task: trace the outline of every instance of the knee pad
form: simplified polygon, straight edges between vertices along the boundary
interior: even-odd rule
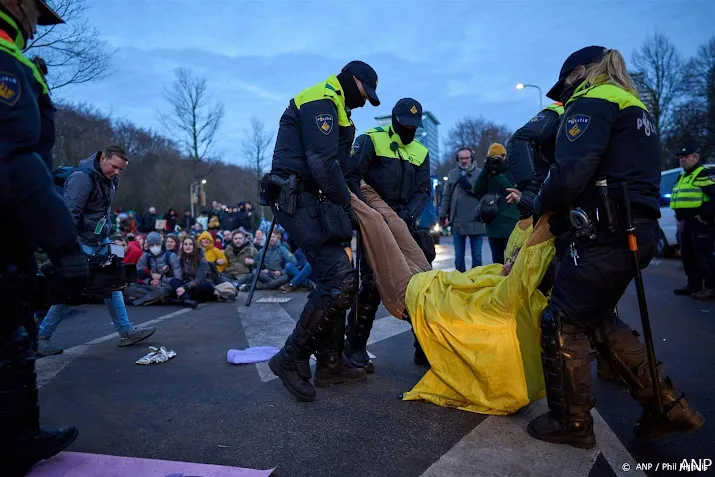
[[[379,306],[381,299],[377,285],[372,275],[367,275],[360,285],[359,296],[359,300],[358,304],[360,308],[364,308],[370,310],[377,310]]]
[[[334,301],[338,308],[344,309],[348,309],[351,305],[358,288],[358,277],[357,270],[353,269],[344,273],[340,283],[340,288],[334,291],[333,296]]]

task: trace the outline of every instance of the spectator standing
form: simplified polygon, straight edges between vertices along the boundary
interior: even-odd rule
[[[191,215],[191,213],[189,210],[185,210],[184,213],[179,222],[179,227],[180,225],[181,230],[187,231],[191,229],[196,221]]]
[[[156,208],[152,206],[153,207],[149,207],[148,212],[144,214],[140,221],[140,228],[142,232],[147,233],[154,231],[156,228],[156,221],[159,217],[156,212]]]
[[[164,229],[167,232],[174,232],[179,220],[178,214],[174,209],[170,208],[164,216],[166,223]]]
[[[485,232],[485,225],[479,221],[478,216],[479,199],[471,192],[481,172],[474,162],[473,152],[468,148],[460,148],[456,154],[457,167],[448,173],[448,179],[443,189],[440,207],[440,225],[444,226],[448,223],[451,227],[455,252],[455,268],[462,273],[466,271],[466,242],[469,238],[471,256],[471,268],[482,265],[482,245]]]
[[[508,167],[506,149],[502,144],[494,143],[489,148],[487,160],[474,185],[473,192],[480,199],[489,194],[488,199],[493,199],[495,207],[489,219],[485,215],[486,200],[481,202],[481,217],[486,223],[486,230],[492,255],[493,263],[504,264],[504,253],[508,239],[515,226],[520,214],[516,205],[507,203],[506,198],[508,194],[507,188],[516,188]]]

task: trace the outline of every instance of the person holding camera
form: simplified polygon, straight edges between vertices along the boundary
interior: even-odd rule
[[[481,199],[479,212],[482,220],[486,225],[486,232],[492,254],[493,263],[504,264],[504,252],[510,235],[519,219],[520,214],[516,205],[507,202],[506,197],[509,193],[508,189],[514,188],[515,185],[508,167],[506,149],[502,144],[495,143],[490,146],[484,166],[475,183],[472,192],[477,198]]]
[[[63,198],[75,224],[82,251],[88,257],[109,256],[111,225],[109,218],[112,203],[118,183],[118,177],[128,164],[128,155],[122,147],[112,144],[81,162],[78,168],[67,177],[63,191]],[[129,320],[121,290],[113,290],[103,299],[119,336],[119,346],[129,346],[147,338],[155,332],[155,328],[141,329],[135,328]],[[63,353],[62,348],[53,345],[51,341],[52,335],[59,324],[67,315],[71,307],[69,304],[56,304],[50,308],[40,327],[38,342],[38,354],[45,356]]]

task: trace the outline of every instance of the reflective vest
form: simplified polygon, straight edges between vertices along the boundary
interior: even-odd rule
[[[49,91],[45,80],[38,68],[36,64],[24,56],[22,52],[25,42],[21,34],[18,33],[13,43],[9,34],[3,31],[4,35],[0,35],[0,51],[3,51],[14,57],[18,61],[31,69],[33,76],[42,87],[42,94],[47,94]],[[1,18],[10,25],[16,27],[16,22],[2,11],[0,11],[0,18]],[[19,32],[19,28],[16,30]]]
[[[556,112],[559,116],[563,115],[564,111],[564,108],[562,103],[560,102],[556,102],[549,105],[545,108],[543,109],[550,110]]]
[[[425,161],[428,153],[428,149],[418,141],[414,140],[407,145],[403,145],[397,133],[393,133],[392,138],[389,133],[389,128],[377,127],[365,132],[372,140],[376,156],[389,158],[392,157],[404,160],[418,167]],[[393,143],[397,145],[397,148],[393,150]]]
[[[338,95],[336,91],[342,89],[336,75],[332,75],[325,81],[312,86],[300,92],[293,98],[295,105],[298,109],[306,103],[323,99],[329,99],[334,103],[337,110],[338,121],[338,125],[344,127],[353,126],[352,120],[348,117],[345,107],[345,100],[343,95]]]
[[[585,82],[580,85],[572,96],[568,101],[566,105],[567,106],[581,97],[603,99],[619,105],[619,111],[630,107],[637,107],[647,112],[647,107],[634,95],[630,92],[625,90],[618,86],[606,82],[608,77],[604,75],[597,78],[594,85],[587,85]]]
[[[709,197],[704,193],[701,187],[711,185],[714,183],[709,177],[702,178],[697,176],[706,168],[703,166],[699,166],[691,173],[687,175],[683,173],[673,189],[670,201],[670,207],[673,209],[694,209],[700,207],[702,204],[710,201]]]

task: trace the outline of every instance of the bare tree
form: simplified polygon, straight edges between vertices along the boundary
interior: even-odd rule
[[[260,186],[259,182],[261,178],[265,165],[266,159],[266,152],[273,138],[273,134],[266,131],[264,124],[258,118],[251,118],[251,130],[246,132],[242,145],[243,154],[248,160],[250,167],[254,170],[255,174],[257,196],[260,196]]]
[[[175,72],[175,79],[171,87],[165,90],[165,96],[171,106],[170,112],[160,114],[161,120],[175,137],[178,144],[185,152],[192,162],[193,179],[197,180],[209,175],[212,169],[205,167],[206,163],[215,162],[214,140],[224,114],[223,104],[209,104],[206,79],[193,76],[186,68],[178,68]]]
[[[454,167],[454,159],[457,148],[466,147],[474,151],[475,162],[479,166],[483,165],[485,159],[490,145],[494,143],[500,143],[505,145],[511,135],[511,131],[506,127],[480,117],[476,118],[470,117],[466,117],[456,123],[449,131],[447,137],[444,141],[446,151],[443,163],[449,163],[450,169]]]
[[[684,63],[682,57],[667,37],[661,34],[657,33],[644,41],[639,50],[634,53],[632,59],[635,70],[633,77],[643,98],[654,120],[656,129],[659,133],[659,140],[663,140],[673,126],[673,114],[684,92]]]
[[[36,37],[27,44],[25,51],[28,57],[39,56],[45,60],[48,68],[48,86],[54,90],[72,84],[80,84],[103,79],[110,73],[109,64],[114,51],[108,50],[106,43],[100,39],[100,30],[91,26],[84,17],[87,7],[84,0],[49,0],[48,4],[64,19],[65,24],[56,25],[45,27],[39,27]]]

